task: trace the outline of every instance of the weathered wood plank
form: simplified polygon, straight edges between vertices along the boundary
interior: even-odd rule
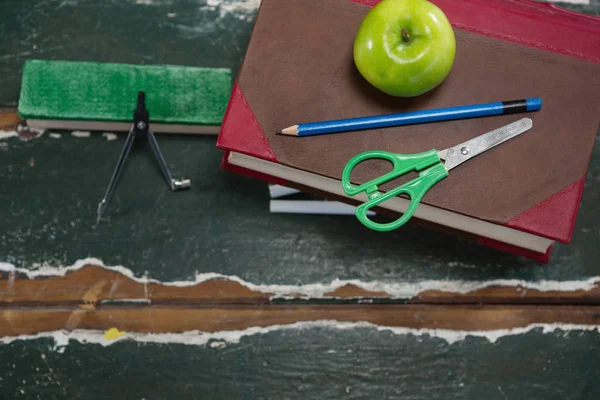
[[[30,279],[25,276],[13,273],[0,273],[0,304],[18,306],[71,305],[82,304],[93,307],[100,304],[134,299],[146,301],[155,305],[184,304],[257,304],[268,303],[274,295],[267,284],[263,290],[249,288],[241,281],[222,278],[210,279],[199,283],[189,282],[186,287],[159,283],[143,283],[121,273],[98,266],[89,265],[60,276]],[[366,298],[420,304],[584,304],[595,305],[600,304],[600,285],[596,285],[588,290],[554,291],[544,291],[518,286],[492,286],[464,293],[433,290],[426,290],[406,298],[394,298],[391,293],[380,290],[374,291],[352,284],[347,284],[336,289],[324,292],[318,299],[362,301]],[[311,299],[306,294],[298,293],[302,287],[298,286],[295,291],[293,286],[285,293],[279,293],[278,297]]]
[[[519,286],[512,287],[504,286],[492,286],[482,289],[466,293],[456,293],[436,291],[424,291],[410,301],[416,303],[439,304],[467,304],[471,303],[478,304],[554,304],[558,305],[563,304],[600,304],[600,285],[595,285],[592,289],[588,290],[556,291],[542,291],[534,289],[530,289]]]
[[[22,121],[21,117],[17,113],[16,109],[0,108],[0,130],[15,130],[17,125]]]
[[[213,304],[222,302],[235,303],[263,303],[268,301],[269,294],[251,290],[237,282],[219,279],[210,280],[194,285],[183,287],[164,285],[152,283],[140,283],[118,272],[112,271],[96,266],[90,266],[69,273],[63,277],[54,277],[31,279],[4,273],[0,283],[0,304],[5,303],[16,305],[21,304],[81,304],[94,305],[109,301],[137,299],[147,299],[155,304],[200,303],[209,303]]]
[[[83,308],[27,309],[0,309],[0,336],[29,335],[47,331],[80,329],[97,330],[106,330],[114,327],[122,331],[148,333],[160,333],[194,331],[213,332],[290,324],[299,322],[328,320],[346,322],[365,322],[386,327],[401,327],[419,329],[444,329],[466,331],[482,331],[525,327],[532,324],[557,324],[600,325],[600,308],[583,306],[488,306],[394,305],[266,305],[259,307],[251,306],[191,307],[158,307],[150,306],[128,307],[103,307],[93,310]]]

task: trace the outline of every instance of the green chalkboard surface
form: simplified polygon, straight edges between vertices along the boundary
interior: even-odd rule
[[[14,138],[6,139],[0,151],[3,166],[0,170],[0,219],[5,222],[0,243],[3,261],[27,268],[42,264],[64,266],[86,257],[97,257],[109,265],[124,265],[140,276],[147,272],[150,277],[162,280],[192,280],[197,272],[218,272],[256,283],[285,284],[328,282],[333,279],[390,280],[417,281],[431,279],[483,280],[505,278],[537,281],[543,279],[572,280],[584,279],[599,274],[600,214],[596,211],[600,200],[600,141],[596,147],[591,165],[573,241],[570,245],[557,245],[550,263],[546,265],[511,256],[450,236],[412,225],[387,235],[374,235],[350,216],[294,215],[269,213],[269,192],[265,183],[221,171],[219,167],[221,156],[212,137],[158,137],[161,148],[175,176],[190,176],[193,186],[190,191],[173,193],[164,182],[149,146],[141,142],[131,154],[104,221],[96,226],[96,208],[104,193],[125,138],[109,141],[98,134],[88,138],[78,138],[63,132],[59,140],[46,135],[27,142]]]
[[[52,131],[30,140],[0,136],[0,262],[31,270],[44,266],[64,267],[91,256],[109,265],[122,265],[138,277],[148,277],[163,281],[192,280],[201,271],[239,277],[242,281],[268,285],[329,283],[336,279],[419,283],[435,280],[488,282],[497,279],[577,281],[600,276],[600,139],[596,140],[572,243],[556,245],[550,263],[543,265],[410,224],[390,234],[374,235],[350,216],[270,214],[268,184],[220,170],[221,152],[215,148],[216,137],[165,135],[156,136],[173,175],[191,177],[193,189],[173,194],[166,185],[147,143],[138,143],[131,154],[104,220],[96,226],[96,212],[126,137]],[[400,334],[373,328],[314,328],[277,330],[244,336],[236,343],[212,341],[204,345],[183,345],[181,334],[164,343],[145,343],[127,340],[107,346],[74,341],[58,349],[51,338],[15,340],[0,337],[0,399],[154,399],[179,398],[309,399],[316,398],[497,399],[596,399],[600,396],[599,337],[597,330],[574,329],[543,333],[540,328],[494,341],[471,337],[451,343],[433,335]],[[115,62],[155,65],[168,64],[228,68],[237,73],[249,39],[260,0],[3,0],[0,11],[0,109],[18,105],[22,65],[27,59]],[[36,309],[47,322],[57,310],[74,310],[68,324],[76,326],[83,313],[94,314],[93,306],[74,304],[37,305],[36,297],[51,291],[54,283],[43,281],[28,303],[0,302],[0,330],[10,332],[17,310]],[[560,6],[600,16],[600,0],[591,0]],[[10,298],[15,276],[0,275],[0,292]],[[586,321],[598,319],[598,312],[591,306]],[[33,319],[18,322],[22,328],[40,322]],[[210,301],[190,308],[211,307]],[[72,288],[89,294],[87,287]]]
[[[0,220],[4,221],[0,244],[1,260],[26,268],[41,264],[64,266],[88,256],[99,258],[109,265],[122,264],[139,275],[146,273],[160,280],[190,279],[196,271],[228,273],[256,283],[307,283],[339,279],[387,280],[465,279],[480,280],[499,278],[579,280],[598,274],[600,255],[600,215],[596,209],[600,195],[600,147],[595,148],[572,244],[556,246],[550,265],[542,265],[413,226],[387,235],[373,235],[349,216],[314,216],[269,214],[267,184],[226,173],[219,169],[221,152],[215,148],[215,139],[203,137],[158,137],[174,175],[189,175],[194,183],[192,191],[172,194],[164,184],[148,147],[136,149],[128,164],[107,215],[109,219],[96,228],[94,218],[96,207],[103,195],[125,138],[108,141],[98,135],[88,138],[75,138],[66,133],[59,140],[46,135],[26,143],[14,137],[1,142],[0,195]],[[244,54],[259,0],[234,0],[212,1],[130,0],[118,2],[83,0],[30,0],[4,3],[0,26],[0,81],[0,106],[17,104],[22,62],[31,58],[184,65],[231,68],[236,74]],[[599,0],[592,0],[590,5],[571,6],[581,11],[595,13],[600,9]]]
[[[597,333],[543,334],[538,331],[515,337],[505,337],[492,344],[484,339],[471,338],[451,345],[438,338],[395,335],[366,328],[348,331],[315,328],[306,330],[283,331],[242,338],[239,343],[223,346],[218,341],[206,347],[187,346],[180,344],[159,345],[122,342],[106,347],[73,343],[58,353],[49,338],[0,346],[0,397],[19,399],[148,399],[361,399],[365,398],[430,400],[437,399],[494,399],[569,400],[596,399],[600,394],[599,377],[600,340]]]

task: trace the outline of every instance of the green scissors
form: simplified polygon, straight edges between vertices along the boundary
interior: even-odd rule
[[[372,229],[378,231],[391,231],[404,225],[414,214],[420,201],[429,189],[438,182],[448,176],[448,171],[468,160],[500,144],[519,135],[532,128],[532,119],[524,118],[515,122],[450,148],[441,151],[431,150],[416,154],[398,154],[380,150],[366,151],[355,156],[348,162],[343,171],[342,178],[343,189],[347,195],[352,196],[365,192],[368,198],[367,202],[357,207],[355,213],[360,222]],[[399,194],[406,194],[410,199],[410,203],[407,209],[400,218],[392,222],[386,223],[376,223],[368,218],[367,213],[370,209]],[[392,171],[356,187],[350,183],[351,172],[360,163],[369,159],[383,159],[392,163],[393,167]],[[378,186],[411,171],[420,171],[419,176],[411,181],[385,193],[378,192]]]

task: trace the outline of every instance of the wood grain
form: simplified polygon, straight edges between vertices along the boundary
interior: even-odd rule
[[[148,299],[155,304],[206,303],[215,304],[221,303],[252,304],[269,302],[269,294],[251,290],[237,282],[219,279],[210,280],[192,286],[182,287],[170,286],[151,283],[140,283],[120,273],[97,266],[88,266],[61,277],[55,277],[32,279],[20,276],[9,276],[5,272],[0,282],[0,304],[22,305],[41,304],[67,305],[74,304],[81,304],[92,306],[108,301],[118,301],[136,299]]]
[[[24,276],[6,273],[0,274],[0,306],[52,305],[84,305],[92,308],[99,304],[132,300],[146,300],[154,305],[202,304],[264,304],[269,303],[273,293],[253,290],[238,282],[226,279],[213,279],[190,286],[182,287],[151,283],[140,283],[118,272],[109,270],[99,266],[89,265],[60,277],[30,279]],[[521,287],[493,286],[467,293],[458,293],[429,290],[422,292],[410,299],[390,299],[391,294],[380,291],[370,291],[353,284],[349,284],[324,294],[324,298],[333,301],[360,301],[366,298],[418,304],[541,304],[596,305],[600,304],[600,287],[597,286],[591,290],[561,291],[543,291],[528,289]],[[285,296],[307,298],[298,293],[291,292]]]
[[[17,125],[21,122],[24,122],[18,114],[16,109],[0,108],[0,130],[15,130]]]
[[[519,286],[512,287],[504,286],[492,286],[463,294],[459,293],[444,292],[431,290],[422,292],[410,301],[414,303],[445,304],[554,304],[558,305],[563,304],[581,304],[596,305],[600,304],[600,286],[596,285],[593,289],[589,290],[557,291],[542,291],[526,288]]]
[[[229,330],[239,330],[251,327],[262,327],[306,321],[331,320],[349,322],[367,322],[382,326],[416,328],[463,330],[467,331],[508,329],[527,326],[536,323],[600,325],[600,310],[594,307],[578,306],[476,306],[472,305],[452,306],[428,305],[267,305],[259,307],[248,306],[197,307],[158,307],[150,306],[128,307],[105,307],[95,310],[58,308],[54,309],[15,309],[0,311],[0,336],[12,336],[59,330],[87,329],[104,330],[115,327],[122,331],[164,333],[196,330],[210,332]]]

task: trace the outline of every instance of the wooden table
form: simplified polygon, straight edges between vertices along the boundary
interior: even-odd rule
[[[107,214],[108,220],[95,226],[95,213],[125,138],[110,141],[96,132],[85,138],[53,130],[37,138],[0,138],[0,263],[0,339],[0,398],[60,399],[65,398],[384,398],[597,399],[600,395],[600,307],[600,139],[596,143],[572,244],[556,246],[550,264],[542,265],[409,224],[397,232],[379,236],[359,227],[352,217],[270,214],[267,184],[221,171],[214,137],[164,136],[157,138],[174,174],[192,177],[193,190],[172,194],[164,183],[149,148],[139,147],[133,151]],[[3,2],[0,18],[0,130],[14,131],[22,62],[31,58],[228,67],[237,72],[251,31],[257,0],[226,0],[219,8],[203,1],[133,0],[118,2],[82,0],[32,0]],[[590,5],[568,6],[576,10],[599,15],[600,1],[592,0]]]

